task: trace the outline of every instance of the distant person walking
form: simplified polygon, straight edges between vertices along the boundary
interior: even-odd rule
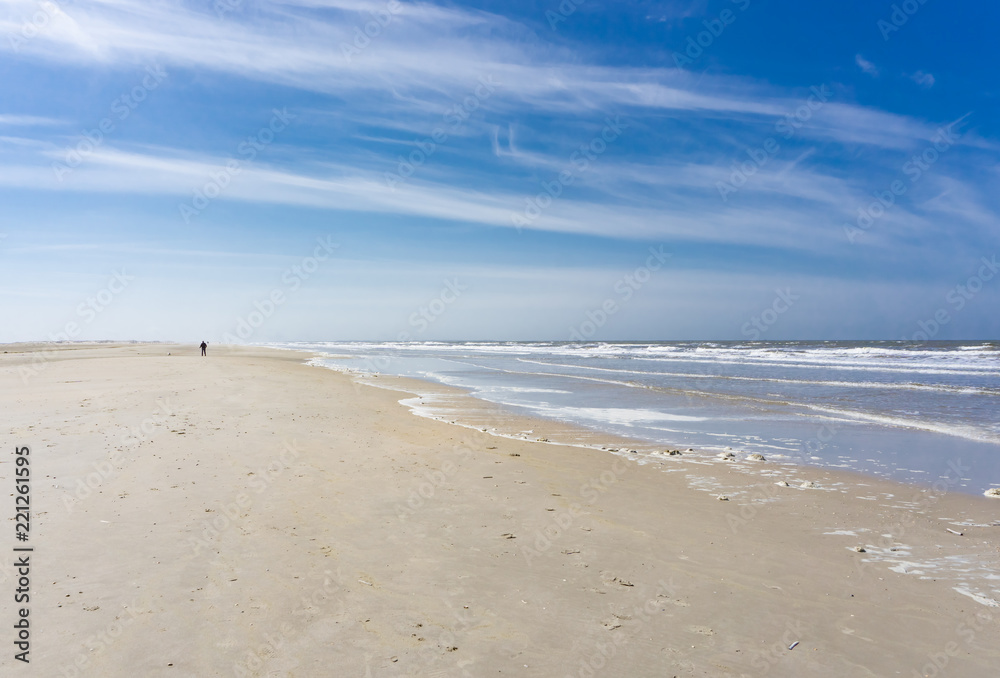
[[[208,344],[204,341],[202,341],[200,345],[201,350],[201,354],[202,356],[206,356],[207,354],[207,350],[206,352],[207,346]]]

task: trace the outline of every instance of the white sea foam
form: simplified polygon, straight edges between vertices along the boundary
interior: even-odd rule
[[[672,414],[653,410],[625,408],[559,407],[549,407],[538,405],[530,408],[552,418],[573,420],[580,419],[617,424],[631,425],[640,422],[672,421],[685,422],[705,421],[707,418]]]
[[[953,590],[961,594],[970,598],[980,604],[990,607],[1000,607],[1000,602],[987,596],[973,592],[964,587],[953,587]]]
[[[983,387],[964,387],[945,384],[926,384],[910,382],[892,382],[794,379],[771,377],[729,375],[705,373],[677,372],[661,372],[556,363],[521,358],[517,358],[519,362],[555,367],[647,376],[659,376],[689,379],[710,379],[767,383],[804,385],[814,387],[823,387],[918,390],[980,395],[1000,395],[1000,389]]]

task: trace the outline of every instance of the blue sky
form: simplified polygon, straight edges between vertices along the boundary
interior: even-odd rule
[[[408,2],[392,0],[219,0],[214,4],[137,0],[0,2],[0,272],[1,342],[58,337],[179,340],[474,339],[696,339],[997,338],[1000,334],[1000,278],[991,264],[1000,252],[996,25],[1000,8],[988,3],[772,2],[754,0],[687,2]]]

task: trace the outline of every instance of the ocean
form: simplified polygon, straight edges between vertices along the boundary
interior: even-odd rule
[[[281,348],[321,352],[317,364],[336,369],[409,377],[465,389],[471,396],[515,413],[568,423],[602,433],[624,436],[667,448],[691,448],[711,452],[729,449],[762,454],[769,460],[842,468],[921,485],[978,494],[1000,484],[1000,342],[788,342],[628,342],[614,343],[520,342],[333,342],[272,344]],[[447,417],[461,422],[462,412],[452,410]]]

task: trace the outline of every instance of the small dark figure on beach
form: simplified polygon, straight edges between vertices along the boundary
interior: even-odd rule
[[[206,351],[208,343],[204,341],[200,344],[201,352],[202,357],[207,355]]]

